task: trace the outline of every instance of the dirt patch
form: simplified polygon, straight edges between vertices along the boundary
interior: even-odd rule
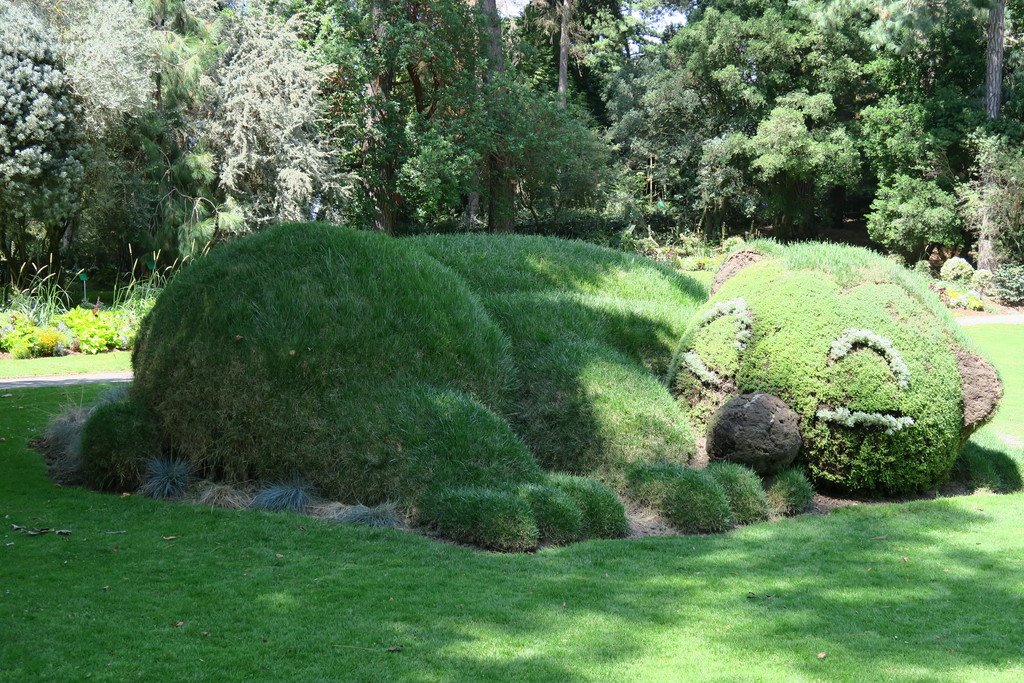
[[[964,428],[969,433],[980,427],[993,412],[1002,396],[1003,390],[995,370],[984,358],[957,347],[955,351],[961,378],[964,397]]]
[[[726,281],[744,269],[769,257],[753,249],[742,249],[731,255],[722,265],[717,272],[711,284],[710,292],[713,296]]]

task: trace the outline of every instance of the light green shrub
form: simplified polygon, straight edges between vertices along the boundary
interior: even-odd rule
[[[975,269],[964,259],[959,257],[952,257],[943,264],[940,270],[940,278],[946,281],[967,284],[971,279],[975,273]]]
[[[764,241],[751,244],[767,256],[728,279],[706,305],[707,310],[742,297],[752,318],[750,341],[740,350],[735,343],[736,323],[724,317],[704,326],[693,324],[683,338],[675,359],[674,386],[700,432],[720,405],[736,394],[765,393],[777,396],[799,415],[803,458],[816,485],[835,490],[880,496],[932,489],[947,478],[966,434],[963,421],[963,391],[956,353],[973,347],[925,282],[881,256],[855,247],[808,243],[783,246]],[[716,375],[713,382],[693,370],[694,357]]]

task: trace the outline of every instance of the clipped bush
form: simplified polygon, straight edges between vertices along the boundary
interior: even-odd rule
[[[728,497],[723,486],[705,470],[685,469],[672,479],[671,485],[664,498],[662,512],[672,525],[684,533],[717,533],[726,531],[733,527],[734,520],[730,508]]]
[[[500,489],[469,487],[449,490],[425,495],[421,503],[420,514],[421,520],[435,527],[443,536],[461,542],[503,552],[525,552],[536,548],[540,534],[530,506],[529,502],[512,491]]]
[[[945,261],[940,270],[940,279],[951,282],[967,283],[971,280],[975,273],[975,269],[965,259],[958,257],[953,257]]]
[[[774,395],[799,416],[802,456],[816,485],[833,490],[871,495],[892,495],[933,489],[948,477],[961,444],[978,423],[965,421],[965,396],[998,393],[998,384],[960,367],[962,359],[975,358],[980,366],[991,367],[972,351],[973,345],[922,279],[869,250],[832,244],[803,243],[785,246],[762,240],[751,244],[766,257],[728,277],[705,307],[707,312],[722,304],[742,298],[751,317],[749,340],[739,342],[740,323],[729,315],[706,321],[699,313],[682,339],[671,374],[678,398],[691,407],[691,416],[702,434],[716,410],[736,395],[758,393]],[[695,359],[710,372],[710,377],[694,370]]]
[[[178,499],[184,495],[191,481],[192,467],[188,462],[179,459],[163,457],[159,458],[154,457],[147,460],[147,467],[140,493],[153,498],[165,500]]]
[[[705,469],[724,489],[729,502],[729,506],[735,523],[741,525],[754,523],[768,519],[770,514],[768,499],[761,480],[753,470],[735,463],[723,462],[714,462]]]
[[[915,262],[913,266],[913,271],[918,274],[928,277],[932,277],[932,271],[930,261],[921,259]]]
[[[250,507],[268,511],[288,511],[296,513],[304,513],[313,502],[314,490],[311,484],[297,477],[293,477],[290,481],[265,485],[258,490],[250,503]]]
[[[1019,306],[1024,305],[1024,265],[1011,265],[1007,264],[998,266],[994,273],[994,283],[993,292],[995,296],[1001,303],[1012,306]]]
[[[147,461],[161,454],[161,440],[152,412],[140,401],[133,397],[98,405],[91,413],[83,425],[81,439],[81,455],[83,479],[86,485],[96,489],[115,492],[133,491],[140,486]]]
[[[630,529],[624,507],[614,490],[592,479],[564,474],[554,474],[549,477],[550,484],[564,492],[577,503],[583,515],[584,535],[589,538],[598,538],[613,539],[628,536]]]
[[[564,545],[582,540],[584,529],[584,518],[579,504],[573,498],[557,487],[548,485],[527,484],[518,489],[518,494],[529,503],[540,534],[540,540],[553,545]]]
[[[767,491],[767,496],[770,510],[774,516],[787,516],[803,513],[811,508],[815,493],[814,489],[802,471],[798,469],[792,469],[781,473],[776,476]]]
[[[322,224],[279,225],[223,246],[179,273],[163,292],[145,320],[133,353],[134,395],[157,411],[163,433],[173,435],[176,451],[220,482],[283,481],[295,474],[314,485],[325,498],[371,505],[390,500],[412,505],[424,490],[462,485],[492,486],[540,481],[542,472],[529,452],[504,419],[515,377],[508,341],[475,296],[456,275],[410,243],[381,235]]]

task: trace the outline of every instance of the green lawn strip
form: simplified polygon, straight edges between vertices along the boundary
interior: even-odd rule
[[[0,359],[0,378],[41,375],[70,374],[122,371],[131,369],[131,353],[122,350],[92,355],[80,355],[26,359]]]
[[[334,525],[288,514],[223,511],[52,487],[36,454],[24,448],[59,405],[90,402],[102,386],[18,390],[0,404],[0,515],[0,679],[152,678],[409,680],[418,681],[467,680],[673,680],[698,675],[703,679],[797,680],[1018,679],[1024,662],[1016,634],[1024,603],[1024,579],[1014,558],[1024,557],[1024,495],[978,496],[894,505],[863,505],[820,517],[802,517],[714,536],[590,542],[530,555],[496,555],[444,545],[412,534]],[[9,528],[10,524],[72,530],[69,536],[27,536]]]

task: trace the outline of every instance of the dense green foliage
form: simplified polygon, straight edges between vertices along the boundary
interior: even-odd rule
[[[701,326],[699,315],[684,338],[677,356],[676,386],[682,399],[694,406],[694,419],[703,422],[731,394],[762,392],[776,395],[801,416],[802,454],[817,485],[848,491],[883,494],[919,491],[937,486],[947,478],[960,448],[964,401],[955,348],[972,348],[924,283],[887,259],[856,248],[827,245],[801,245],[785,248],[764,242],[757,247],[775,256],[742,270],[724,284],[708,305],[743,299],[753,318],[752,337],[741,351],[734,343],[736,321],[726,316]],[[693,370],[695,356],[712,374],[704,378]]]
[[[629,524],[626,518],[624,507],[614,490],[593,479],[563,474],[550,475],[550,484],[562,491],[577,503],[583,515],[583,533],[586,538],[601,538],[608,539],[621,538],[629,534]]]
[[[716,533],[725,531],[733,527],[734,519],[726,490],[707,470],[698,470],[685,468],[681,470],[672,478],[664,499],[662,512],[674,527],[685,533]]]

